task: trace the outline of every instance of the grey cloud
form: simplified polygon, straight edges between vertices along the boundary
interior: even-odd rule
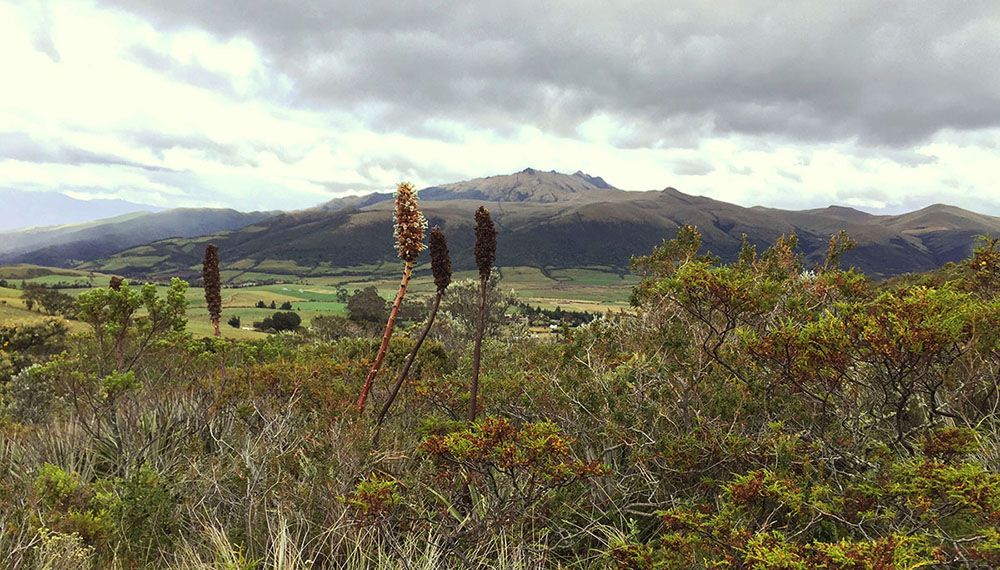
[[[260,166],[256,156],[261,152],[271,152],[280,160],[288,164],[292,164],[302,159],[304,152],[275,145],[251,141],[234,144],[223,144],[204,136],[191,134],[173,134],[154,131],[134,130],[119,134],[132,144],[146,149],[160,160],[165,159],[167,151],[177,149],[191,150],[201,154],[205,158],[223,165],[236,167],[249,166],[253,167]]]
[[[1000,77],[995,72],[1000,52],[1000,4],[993,1],[937,2],[930,0],[835,2],[797,1],[605,3],[594,0],[487,2],[300,2],[280,7],[263,0],[204,3],[200,1],[108,0],[165,28],[196,26],[222,37],[247,36],[262,49],[269,63],[294,80],[302,106],[366,111],[376,129],[415,130],[426,117],[444,117],[481,128],[502,130],[523,122],[566,136],[595,112],[610,113],[654,131],[678,123],[725,133],[776,135],[796,140],[822,141],[855,139],[874,146],[906,146],[947,128],[961,130],[1000,125]],[[650,136],[649,144],[669,144],[670,133],[661,142]]]
[[[54,63],[59,63],[62,59],[52,39],[51,33],[52,25],[52,15],[49,6],[40,2],[38,14],[40,19],[35,23],[35,28],[33,31],[33,47],[40,52],[46,54]]]
[[[686,159],[682,160],[677,160],[673,161],[672,169],[675,174],[683,176],[701,176],[706,175],[714,171],[712,164],[704,160],[696,159]]]
[[[159,71],[172,79],[217,92],[222,92],[232,96],[237,95],[230,81],[225,75],[206,69],[199,65],[191,63],[183,64],[175,60],[168,55],[154,50],[146,46],[133,46],[127,56],[135,61],[151,69]]]
[[[141,163],[110,154],[99,153],[68,145],[40,141],[24,133],[0,133],[0,158],[6,158],[25,162],[76,165],[92,164],[96,165],[133,167],[149,171],[169,171],[169,169],[155,165]]]
[[[802,183],[802,178],[800,174],[783,169],[779,169],[775,172],[779,175],[783,177],[798,183]]]

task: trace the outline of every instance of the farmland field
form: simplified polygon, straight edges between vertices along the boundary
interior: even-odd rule
[[[272,314],[271,302],[277,307],[289,301],[305,327],[318,315],[346,315],[346,305],[338,300],[338,288],[350,292],[370,286],[376,287],[382,297],[391,300],[398,289],[399,277],[386,266],[378,268],[370,266],[341,268],[341,274],[303,277],[246,271],[250,268],[243,264],[243,269],[223,268],[223,279],[233,284],[255,281],[285,281],[273,284],[228,286],[223,289],[223,335],[232,338],[256,338],[265,334],[252,329],[252,323]],[[561,269],[548,271],[532,267],[501,268],[501,287],[512,290],[519,299],[531,305],[547,309],[597,312],[614,311],[627,308],[629,295],[636,278],[599,268]],[[75,296],[86,290],[88,285],[101,286],[110,280],[110,274],[24,265],[0,266],[0,279],[6,279],[14,286],[19,286],[21,281],[49,286],[72,284],[63,292]],[[197,336],[212,334],[212,326],[207,314],[202,289],[193,286],[187,291],[189,330]],[[41,318],[41,313],[26,311],[18,289],[0,288],[0,320]],[[417,268],[417,274],[410,282],[408,299],[428,298],[435,288],[426,265]],[[465,271],[454,274],[454,281],[478,278],[476,271]],[[225,323],[236,315],[242,321],[239,329]],[[258,302],[263,302],[266,308],[257,308]],[[327,273],[337,270],[325,267]]]

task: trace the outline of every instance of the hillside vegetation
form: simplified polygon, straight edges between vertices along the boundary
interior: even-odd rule
[[[498,263],[503,267],[526,266],[549,270],[599,267],[626,273],[631,255],[654,248],[663,235],[670,235],[686,223],[700,227],[706,247],[728,261],[736,259],[744,233],[755,246],[765,248],[781,235],[796,233],[802,253],[811,264],[822,263],[828,237],[843,228],[857,241],[857,248],[845,254],[844,263],[860,268],[875,279],[911,272],[926,272],[967,257],[976,235],[1000,235],[1000,219],[940,204],[898,216],[874,215],[843,207],[798,211],[739,206],[700,196],[689,195],[672,188],[645,192],[619,190],[598,177],[578,172],[572,175],[528,169],[508,175],[493,176],[427,188],[419,192],[429,224],[441,226],[452,238],[455,268],[472,270],[472,227],[468,213],[481,206],[489,206],[501,231]],[[17,260],[46,264],[61,264],[75,258],[82,268],[146,278],[179,275],[190,280],[199,274],[202,247],[210,241],[219,245],[223,263],[247,281],[277,274],[287,278],[369,272],[393,261],[391,193],[376,193],[336,199],[312,209],[250,219],[198,232],[179,229],[140,241],[117,240],[98,250],[79,239],[72,248],[44,248],[22,254]],[[183,213],[177,219],[186,221],[193,216]],[[167,219],[172,212],[151,215]]]
[[[748,242],[728,264],[706,253],[700,231],[686,227],[635,262],[634,307],[542,339],[496,308],[501,297],[489,293],[476,421],[466,420],[474,330],[465,307],[474,306],[476,284],[449,287],[452,314],[436,321],[380,431],[374,420],[420,329],[396,331],[362,414],[354,402],[379,347],[378,328],[360,329],[337,320],[296,332],[242,340],[196,336],[184,327],[192,311],[187,284],[176,278],[167,288],[120,283],[80,291],[73,315],[83,332],[71,333],[62,320],[0,321],[0,566],[7,568],[171,568],[182,569],[433,568],[794,569],[997,568],[1000,555],[1000,243],[985,239],[968,259],[930,277],[879,283],[839,265],[852,241],[837,234],[820,264],[804,262],[792,235],[759,252]]]

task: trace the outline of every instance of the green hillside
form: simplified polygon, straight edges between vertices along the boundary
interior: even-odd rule
[[[815,264],[822,260],[829,237],[843,228],[859,243],[843,260],[878,278],[933,269],[966,257],[977,234],[1000,235],[1000,219],[946,206],[933,206],[901,216],[876,216],[841,207],[802,211],[788,211],[758,207],[748,208],[668,189],[646,192],[623,192],[581,172],[571,175],[529,169],[515,174],[491,177],[426,189],[423,208],[431,225],[442,226],[451,244],[456,268],[472,269],[472,214],[478,206],[489,206],[498,225],[499,266],[532,266],[545,271],[591,267],[609,268],[612,273],[624,273],[634,252],[649,250],[685,224],[695,225],[703,232],[706,248],[726,260],[734,260],[744,236],[761,249],[785,234],[795,234],[808,261]],[[215,242],[228,272],[223,277],[230,282],[268,281],[320,275],[370,274],[395,258],[392,240],[392,201],[378,193],[367,198],[338,199],[325,207],[277,215],[236,230],[196,238],[160,240],[82,264],[78,267],[141,276],[181,275],[196,279],[204,244]]]

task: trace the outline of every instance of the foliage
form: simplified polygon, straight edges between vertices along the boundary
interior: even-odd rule
[[[117,288],[112,287],[92,289],[81,294],[77,300],[77,317],[92,327],[96,344],[95,359],[102,375],[114,371],[123,372],[132,369],[151,346],[171,333],[181,333],[186,325],[186,301],[184,296],[188,286],[183,280],[173,278],[163,298],[159,297],[153,284],[145,284],[136,290],[126,281],[122,281]]]
[[[478,317],[480,297],[480,284],[476,280],[466,279],[451,284],[441,304],[441,310],[447,318],[443,326],[438,329],[437,334],[439,338],[448,340],[449,344],[458,345],[473,341]],[[494,271],[487,282],[486,303],[485,336],[495,336],[507,321],[507,313],[518,301],[512,290],[505,290],[500,287],[500,274]]]
[[[356,337],[363,336],[365,329],[353,320],[337,315],[321,315],[313,318],[310,323],[309,332],[312,337],[322,341],[330,342],[342,338]]]
[[[295,330],[301,325],[301,318],[296,312],[277,312],[270,316],[264,318],[263,321],[254,323],[254,328],[270,331],[278,332]]]
[[[388,318],[388,302],[380,296],[377,289],[373,286],[368,286],[353,293],[347,301],[347,309],[348,317],[353,321],[364,323],[382,323]]]
[[[1000,306],[992,268],[997,244],[984,240],[968,260],[935,273],[879,283],[836,263],[851,239],[838,233],[825,261],[800,257],[795,236],[784,236],[768,249],[746,243],[736,262],[726,264],[700,251],[698,230],[686,228],[635,263],[643,276],[630,311],[603,315],[555,335],[529,336],[494,278],[480,384],[481,420],[466,422],[472,361],[469,345],[476,312],[476,282],[449,286],[430,339],[418,347],[419,326],[390,338],[383,365],[405,384],[374,442],[374,417],[355,413],[355,399],[379,347],[361,323],[341,317],[314,318],[309,329],[247,341],[196,339],[174,327],[184,320],[181,302],[130,285],[82,294],[83,315],[92,330],[74,337],[57,321],[0,325],[5,370],[0,445],[0,564],[4,568],[382,568],[875,569],[906,568],[985,569],[1000,567]],[[396,386],[382,377],[370,387],[373,406],[384,406]],[[119,368],[112,354],[122,324],[126,361]]]
[[[41,363],[65,349],[67,340],[68,328],[64,322],[56,319],[48,319],[36,322],[0,324],[0,386],[9,381],[13,376],[32,365]]]
[[[24,286],[22,297],[26,307],[30,310],[37,306],[39,310],[51,315],[59,315],[72,317],[74,313],[74,298],[70,295],[62,292],[57,289],[29,283]]]

